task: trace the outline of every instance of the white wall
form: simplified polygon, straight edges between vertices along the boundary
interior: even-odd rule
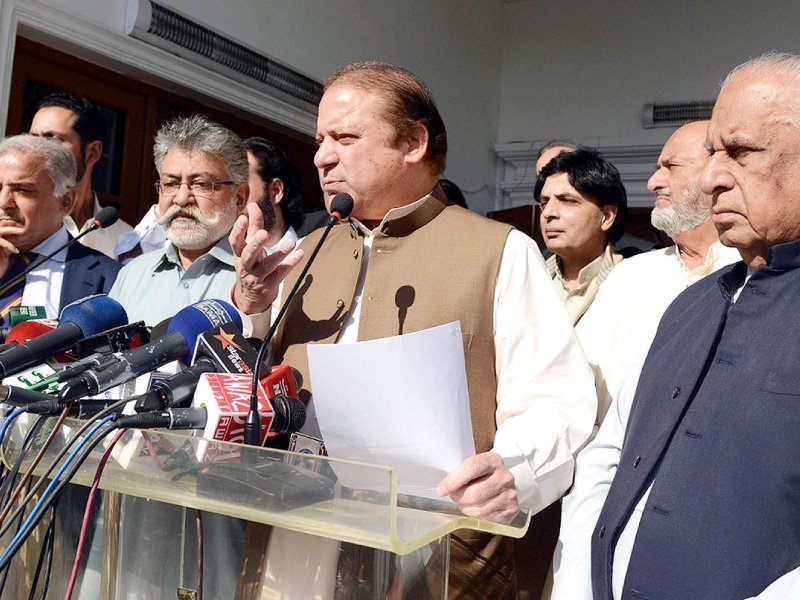
[[[573,137],[602,144],[605,138],[622,138],[631,144],[662,140],[664,131],[642,129],[641,112],[644,103],[715,99],[720,81],[732,66],[770,49],[800,51],[800,3],[732,0],[660,2],[641,0],[620,0],[610,1],[574,0],[570,2],[526,1],[505,4],[503,72],[498,142]]]
[[[719,83],[732,66],[770,49],[800,51],[797,24],[800,20],[800,3],[730,0],[658,2],[651,0],[574,0],[570,3],[543,0],[507,1],[504,5],[502,77],[500,116],[496,149],[500,160],[501,180],[497,203],[505,206],[532,202],[533,175],[530,164],[535,151],[550,138],[565,138],[598,148],[619,167],[628,191],[629,206],[652,206],[652,196],[644,187],[663,143],[673,130],[664,128],[646,129],[642,126],[642,108],[647,103],[712,100],[716,97]]]

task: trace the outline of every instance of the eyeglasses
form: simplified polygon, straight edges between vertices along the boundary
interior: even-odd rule
[[[183,181],[173,180],[163,181],[159,180],[154,184],[159,195],[165,198],[171,198],[177,195],[182,185],[186,184],[191,194],[196,197],[212,197],[222,186],[229,185],[236,185],[234,181],[220,181],[198,179],[190,181]]]

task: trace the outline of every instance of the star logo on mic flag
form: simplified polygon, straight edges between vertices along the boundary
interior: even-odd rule
[[[224,331],[219,332],[221,333],[212,336],[220,342],[223,350],[231,346],[237,350],[242,352],[242,348],[233,341],[234,335],[233,333],[228,333]]]

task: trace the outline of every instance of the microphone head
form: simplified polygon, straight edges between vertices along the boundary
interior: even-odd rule
[[[177,313],[169,322],[167,333],[179,332],[187,342],[189,349],[188,357],[193,355],[197,339],[202,333],[219,327],[231,321],[240,331],[243,325],[239,312],[230,304],[221,300],[207,299],[188,306]]]
[[[114,224],[119,218],[119,214],[116,208],[108,206],[101,209],[94,218],[95,225],[100,229],[106,228]]]
[[[61,325],[69,323],[75,324],[81,332],[83,337],[88,337],[113,328],[120,327],[128,323],[128,315],[120,303],[106,295],[92,295],[76,301],[68,305],[62,310],[59,320]]]
[[[337,217],[340,220],[348,219],[354,207],[354,201],[351,195],[345,192],[340,192],[334,196],[331,202],[330,209],[330,214]]]
[[[300,430],[303,426],[305,422],[307,414],[306,407],[301,401],[296,398],[288,396],[278,395],[271,399],[274,410],[274,419],[271,427],[271,431],[281,434],[290,434]]]

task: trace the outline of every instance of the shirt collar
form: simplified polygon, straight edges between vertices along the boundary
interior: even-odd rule
[[[412,213],[426,202],[431,197],[432,192],[409,204],[402,206],[393,208],[389,210],[376,228],[371,230],[356,219],[350,219],[362,233],[367,237],[383,230],[386,224],[391,221],[400,219]]]
[[[781,271],[789,270],[800,267],[800,239],[795,241],[779,244],[774,246],[769,249],[767,259],[767,264],[770,268]]]
[[[62,223],[62,226],[54,233],[31,250],[42,256],[48,255],[61,246],[67,244],[70,238],[66,228]],[[48,260],[62,263],[66,262],[66,257],[68,252],[68,248],[64,248]]]
[[[235,259],[227,235],[221,238],[204,254],[193,262],[196,262],[206,256],[210,256],[219,261],[232,267],[235,266]],[[178,266],[182,266],[177,249],[170,240],[168,241],[164,248],[159,266],[163,266],[167,263],[171,263]]]
[[[594,259],[579,271],[578,284],[579,287],[583,286],[598,276],[603,269],[609,271],[615,266],[614,253],[612,246],[607,244],[602,254]],[[560,264],[560,259],[554,254],[547,258],[546,263],[553,279],[564,285],[563,277]]]
[[[67,215],[62,219],[68,231],[71,235],[75,236],[87,229],[94,221],[94,217],[98,214],[101,209],[97,195],[93,190],[93,211],[92,215],[79,229],[71,215]]]
[[[278,242],[267,248],[267,252],[270,253],[274,252],[275,248],[285,240],[290,240],[296,243],[298,241],[298,237],[295,229],[291,226],[289,226],[284,234]]]

